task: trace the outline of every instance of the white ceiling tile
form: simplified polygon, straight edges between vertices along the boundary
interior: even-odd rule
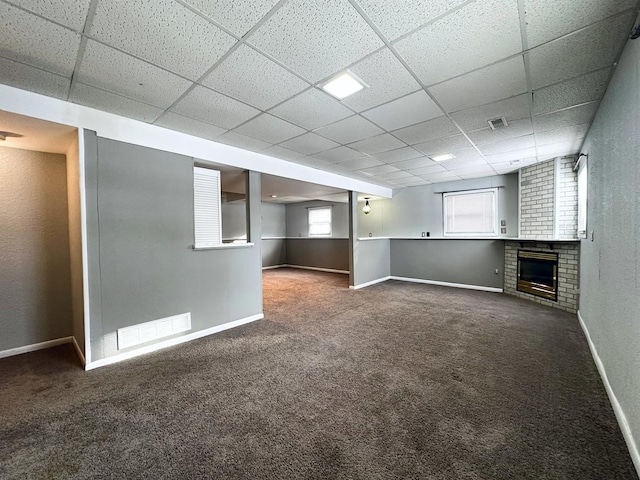
[[[449,171],[440,164],[430,166],[422,167],[415,169],[411,169],[408,171],[414,175],[427,175],[429,174],[446,172]]]
[[[260,152],[260,153],[284,160],[293,161],[300,158],[304,156],[304,155],[282,147],[275,145]]]
[[[233,128],[257,115],[259,111],[249,106],[216,92],[201,86],[197,86],[177,103],[172,109],[176,113],[219,126],[226,129]]]
[[[243,135],[234,131],[228,131],[216,139],[217,142],[223,143],[232,146],[247,150],[258,152],[262,151],[271,146],[271,144],[246,135]]]
[[[455,158],[438,163],[450,170],[456,168],[460,168],[468,166],[472,166],[483,165],[487,163],[481,155],[473,148],[464,149],[453,152]]]
[[[164,110],[160,108],[130,99],[113,93],[80,83],[76,83],[69,99],[72,102],[116,114],[131,118],[145,122],[151,123],[159,117]]]
[[[510,0],[478,0],[433,23],[396,43],[395,47],[420,78],[425,85],[431,85],[461,74],[474,70],[522,51],[522,46],[517,2]]]
[[[529,148],[524,150],[519,150],[496,154],[494,155],[486,155],[485,158],[490,164],[507,162],[529,158],[536,156],[536,148]]]
[[[357,111],[361,111],[379,105],[420,89],[420,86],[412,76],[387,47],[351,67],[349,69],[368,85],[368,87],[342,100],[347,105]]]
[[[281,144],[284,147],[307,155],[311,155],[340,146],[338,143],[316,134],[310,132],[291,139]]]
[[[407,172],[403,171],[396,171],[398,172],[394,172],[386,173],[376,174],[376,178],[384,180],[391,180],[395,181],[401,179],[410,178],[414,177],[413,175]]]
[[[81,31],[84,26],[90,2],[90,0],[59,0],[55,1],[47,0],[12,0],[12,3],[37,14],[66,26],[77,31]]]
[[[403,148],[396,149],[374,155],[377,159],[385,163],[393,163],[416,158],[423,156],[423,154],[411,147],[401,147]]]
[[[206,139],[213,140],[225,132],[225,129],[187,117],[170,112],[167,112],[153,124],[173,130],[189,134]]]
[[[245,134],[263,141],[275,144],[282,142],[291,138],[305,133],[305,130],[299,127],[271,115],[267,114],[261,114],[261,115],[240,126],[235,130],[239,133]]]
[[[484,155],[490,155],[512,151],[518,150],[522,150],[535,147],[535,142],[534,135],[530,134],[521,137],[517,137],[485,145],[479,147]]]
[[[247,103],[261,110],[265,110],[300,92],[309,86],[308,84],[267,58],[246,45],[241,45],[210,74],[202,80],[202,84],[222,93]]]
[[[472,146],[469,142],[463,135],[459,134],[454,136],[436,139],[413,146],[426,155],[435,155],[448,153]]]
[[[495,174],[495,171],[491,165],[486,164],[484,165],[479,165],[467,166],[460,168],[456,168],[452,169],[453,172],[458,174],[463,178],[468,176],[482,173],[483,174]]]
[[[278,0],[218,0],[214,1],[206,0],[184,0],[192,6],[241,37],[245,35],[252,27],[278,3]]]
[[[80,44],[80,35],[41,18],[2,2],[2,15],[0,19],[0,51],[2,56],[70,78],[74,69],[78,48]]]
[[[535,136],[537,146],[542,146],[555,143],[570,142],[575,140],[584,138],[591,124],[587,123],[580,125],[576,125],[564,128],[550,130],[538,133]]]
[[[121,52],[90,40],[87,43],[83,60],[77,76],[78,81],[159,107],[166,108],[173,104],[192,84],[187,80]]]
[[[403,147],[405,144],[388,133],[385,133],[380,135],[368,138],[349,145],[352,148],[367,154],[374,154]]]
[[[232,46],[236,43],[235,39],[198,15],[173,0],[154,0],[153,2],[140,0],[110,0],[99,1],[90,31],[94,38],[193,80],[197,80]]]
[[[374,108],[361,114],[386,130],[393,130],[398,129],[442,116],[443,113],[433,100],[422,90]]]
[[[440,182],[460,179],[460,177],[455,173],[447,171],[447,172],[436,173],[421,175],[421,177],[427,180],[435,182],[435,181]]]
[[[381,40],[347,0],[327,0],[319,2],[312,0],[292,0],[285,4],[249,38],[249,42],[276,58],[312,82],[317,82],[335,73],[360,59],[383,45]]]
[[[510,161],[494,163],[491,164],[494,169],[499,173],[503,173],[512,172],[517,170],[525,166],[533,164],[537,162],[537,157],[531,157],[529,158],[519,159],[514,161]]]
[[[528,93],[511,98],[491,103],[454,113],[452,117],[464,131],[469,131],[484,128],[488,126],[488,120],[505,116],[508,122],[515,120],[531,117]]]
[[[515,96],[527,92],[527,84],[524,64],[522,56],[518,56],[445,82],[429,88],[430,92],[443,106],[447,112],[453,112],[488,103],[494,101]]]
[[[392,165],[385,164],[383,165],[377,166],[359,170],[366,174],[372,175],[385,174],[401,171],[399,169],[392,166]]]
[[[356,170],[378,166],[384,165],[383,163],[373,157],[362,157],[360,158],[354,159],[343,162],[339,162],[337,165],[350,170]]]
[[[66,99],[70,85],[70,79],[59,75],[53,74],[37,68],[0,57],[0,83],[56,98]]]
[[[579,150],[581,141],[576,141],[572,142],[566,142],[556,143],[548,145],[538,147],[538,159],[541,160],[559,156],[571,155],[579,153]]]
[[[360,0],[359,4],[388,40],[393,40],[414,29],[444,14],[448,11],[462,4],[468,0],[392,0]]]
[[[569,36],[533,49],[529,53],[531,79],[533,90],[580,75],[587,72],[612,65],[618,53],[627,39],[630,26],[633,21],[632,15],[620,15],[600,22],[593,26]]]
[[[407,187],[421,185],[425,185],[430,183],[429,181],[417,176],[413,175],[412,176],[394,180],[396,184]]]
[[[482,129],[468,132],[469,138],[478,146],[484,145],[526,135],[533,134],[533,128],[531,118],[524,118],[524,119],[508,122],[508,126],[494,130],[489,127]]]
[[[610,67],[594,72],[571,79],[564,82],[540,89],[533,92],[533,110],[535,115],[546,113],[572,106],[588,102],[599,100],[605,92],[611,72]]]
[[[383,133],[383,130],[359,115],[355,115],[314,131],[323,136],[342,144],[354,142],[369,137]]]
[[[553,113],[534,117],[534,133],[557,129],[574,125],[578,125],[591,122],[597,110],[597,103],[592,103]]]
[[[444,137],[452,136],[460,132],[452,121],[446,115],[438,118],[415,125],[394,131],[393,134],[408,144],[413,145]]]
[[[425,167],[437,165],[437,163],[427,157],[423,157],[419,158],[411,159],[393,163],[392,165],[402,170],[407,170]]]
[[[577,2],[573,0],[525,0],[524,5],[528,44],[531,48],[586,26],[620,12],[637,6],[637,2],[633,0],[581,0]]]
[[[352,111],[342,105],[336,100],[315,88],[311,88],[303,92],[272,109],[270,113],[309,130],[313,130],[347,117],[353,115]]]
[[[290,161],[292,161],[299,164],[308,166],[313,168],[322,169],[326,169],[330,167],[334,167],[330,163],[318,158],[313,157],[309,156],[303,156],[298,158]]]
[[[362,153],[348,147],[341,146],[319,153],[313,156],[330,162],[342,162],[353,159],[362,157],[364,155]]]

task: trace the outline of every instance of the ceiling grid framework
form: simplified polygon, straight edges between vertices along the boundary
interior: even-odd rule
[[[639,0],[400,0],[221,0],[213,3],[202,0],[59,0],[0,0],[0,83],[59,98],[189,134],[393,188],[513,172],[523,166],[556,157],[578,153],[638,12]],[[349,68],[370,87],[340,101],[321,90],[322,83]],[[492,130],[486,121],[504,116],[509,126]],[[453,159],[436,163],[431,156],[451,152]]]

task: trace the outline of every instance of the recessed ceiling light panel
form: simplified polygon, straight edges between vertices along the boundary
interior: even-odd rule
[[[454,158],[455,158],[453,154],[448,153],[446,154],[437,155],[430,157],[433,161],[440,162],[453,159]]]
[[[325,83],[321,85],[321,88],[328,93],[336,98],[341,99],[345,98],[369,86],[350,71],[347,70],[335,76]]]

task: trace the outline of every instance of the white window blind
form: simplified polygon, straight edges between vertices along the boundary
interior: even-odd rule
[[[444,209],[444,235],[468,236],[477,235],[497,235],[496,208],[497,200],[496,189],[443,193]]]
[[[331,231],[332,214],[331,207],[317,207],[308,209],[308,214],[309,236],[331,236]]]
[[[198,167],[194,167],[193,180],[194,178],[194,233],[195,239],[194,244],[195,248],[205,248],[222,244],[222,231],[220,177],[220,171]]]
[[[578,238],[586,238],[587,234],[587,186],[588,182],[587,171],[587,164],[586,157],[581,157],[577,175],[578,199],[578,217],[577,234]]]

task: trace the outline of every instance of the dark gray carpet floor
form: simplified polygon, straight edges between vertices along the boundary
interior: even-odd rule
[[[633,467],[576,316],[504,295],[390,281],[357,291],[348,291],[346,276],[284,269],[264,272],[265,320],[89,373],[81,370],[69,345],[0,360],[0,479],[72,478],[137,479],[251,478],[383,479],[392,478],[459,479],[637,479]]]

